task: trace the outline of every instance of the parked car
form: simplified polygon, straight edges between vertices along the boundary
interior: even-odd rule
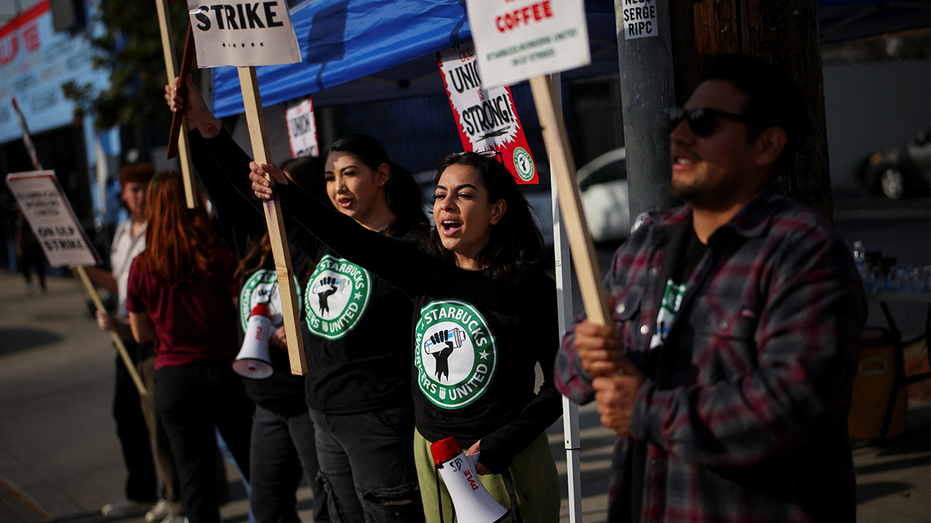
[[[592,237],[595,242],[621,242],[629,236],[631,227],[629,213],[628,185],[626,170],[626,149],[622,147],[607,152],[597,157],[578,169],[577,176],[583,207]]]
[[[875,152],[864,161],[857,173],[858,178],[872,194],[883,195],[891,199],[899,199],[906,195],[926,193],[931,185],[931,129],[926,129],[918,134],[914,139],[904,144]]]

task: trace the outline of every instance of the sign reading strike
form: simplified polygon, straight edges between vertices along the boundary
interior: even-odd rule
[[[276,0],[227,4],[204,4],[199,0],[187,0],[192,27],[194,32],[197,64],[201,67],[274,65],[301,62],[299,47],[285,0]]]
[[[519,183],[527,184],[538,183],[538,178],[533,160],[516,112],[509,87],[501,86],[485,89],[477,68],[473,44],[469,42],[452,47],[437,53],[438,62],[457,124],[464,149],[468,151],[497,151],[501,153],[503,162]]]
[[[485,87],[515,83],[529,78],[583,66],[590,63],[590,54],[583,0],[467,0],[468,16]]]
[[[659,36],[656,4],[654,0],[622,0],[623,7],[621,20],[618,22],[623,24],[623,29],[625,40],[635,39],[649,37],[654,37]]]
[[[57,180],[53,171],[35,171],[37,172],[13,173],[8,175],[6,181],[32,230],[41,243],[50,265],[54,267],[95,265],[100,262],[100,258],[77,219]]]
[[[286,120],[292,158],[315,156],[319,155],[317,132],[314,115],[312,100],[308,98],[295,102],[286,103]]]

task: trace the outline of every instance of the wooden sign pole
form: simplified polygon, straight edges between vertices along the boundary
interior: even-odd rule
[[[185,100],[187,88],[186,79],[193,66],[195,51],[195,42],[192,27],[188,23],[188,28],[183,55],[181,67],[178,76],[181,80],[178,87],[177,95]],[[166,154],[166,159],[171,159],[177,156],[183,120],[183,113],[172,113],[172,118]],[[174,80],[170,79],[169,84]]]
[[[162,44],[166,68],[168,83],[172,83],[178,75],[175,59],[175,50],[173,41],[171,37],[171,26],[168,14],[167,0],[156,0]],[[192,209],[196,207],[194,196],[194,191],[190,153],[186,133],[181,132],[178,138],[178,147],[187,208]]]
[[[119,336],[114,329],[110,329],[111,337],[133,380],[140,395],[147,396],[147,391],[142,381],[139,376],[134,364]],[[37,171],[41,171],[42,167],[35,150],[25,121],[14,96],[12,102],[23,133],[23,140],[29,154]],[[74,268],[84,284],[87,291],[95,305],[98,311],[107,312],[99,296],[86,273],[84,266],[78,266]]]
[[[307,371],[297,300],[290,255],[279,202],[277,196],[265,202],[265,214],[279,285],[279,294],[281,301],[292,375],[305,375]],[[254,67],[238,67],[239,77],[255,163],[270,164],[271,153],[267,138],[266,127],[257,78]]]
[[[544,141],[551,160],[551,169],[558,189],[560,206],[566,232],[587,317],[591,321],[601,325],[611,325],[613,320],[603,293],[601,272],[595,260],[593,242],[582,209],[576,178],[575,164],[572,157],[564,122],[560,113],[556,111],[550,80],[546,77],[540,76],[529,80],[538,115],[542,128]]]
[[[140,396],[147,396],[148,393],[137,371],[135,366],[115,328],[108,329],[112,339],[137,389]],[[75,268],[87,292],[94,303],[97,310],[106,314],[107,312],[96,290],[88,276],[84,267],[80,266]]]

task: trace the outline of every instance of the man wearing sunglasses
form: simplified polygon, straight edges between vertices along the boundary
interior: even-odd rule
[[[618,250],[604,284],[613,310],[614,325],[601,326],[587,320],[579,321],[564,339],[556,363],[556,386],[578,404],[597,400],[602,423],[619,434],[612,467],[608,521],[855,522],[855,482],[846,429],[852,379],[866,305],[853,260],[844,243],[823,218],[782,194],[775,180],[807,137],[806,107],[800,90],[772,65],[739,54],[717,58],[683,108],[669,110],[672,169],[670,191],[686,205],[649,217]]]

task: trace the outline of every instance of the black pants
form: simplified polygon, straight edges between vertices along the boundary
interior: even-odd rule
[[[148,430],[142,411],[138,391],[121,357],[117,353],[115,389],[112,411],[128,475],[126,485],[126,499],[146,502],[157,500],[157,478]],[[135,343],[123,341],[131,357],[137,352]]]
[[[28,284],[32,282],[31,273],[31,268],[34,267],[39,279],[40,287],[45,290],[46,288],[45,257],[41,245],[37,243],[30,243],[32,244],[23,245],[21,249],[21,270],[25,280]]]
[[[167,367],[157,370],[157,408],[170,442],[180,480],[182,499],[186,515],[191,523],[218,523],[220,519],[216,475],[216,428],[220,431],[241,470],[248,471],[250,467],[250,443],[254,405],[245,394],[240,377],[231,370],[229,360],[200,362],[176,367]]]

